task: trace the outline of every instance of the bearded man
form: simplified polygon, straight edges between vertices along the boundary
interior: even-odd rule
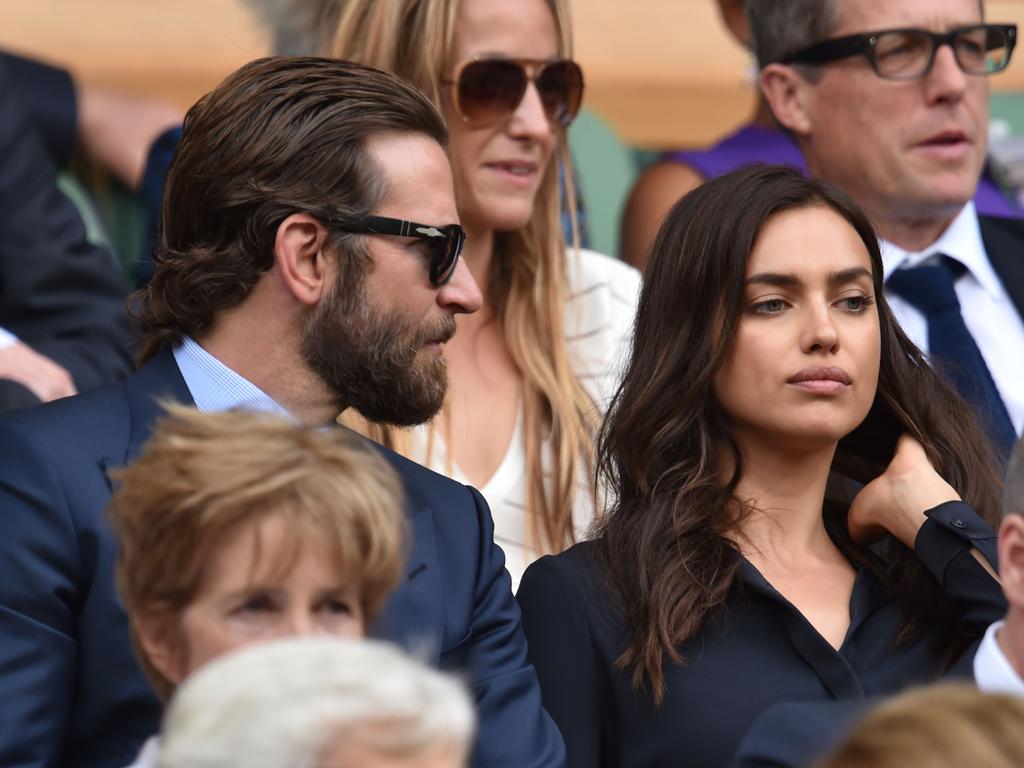
[[[301,423],[329,425],[348,407],[373,420],[408,426],[428,419],[440,408],[447,386],[442,346],[455,331],[454,315],[478,310],[482,294],[459,257],[464,236],[458,222],[443,119],[424,95],[388,73],[338,60],[280,57],[248,63],[193,107],[167,178],[155,275],[133,307],[143,333],[142,367],[122,385],[5,416],[0,429],[0,765],[114,768],[130,763],[143,740],[158,729],[159,707],[132,655],[126,619],[114,591],[114,543],[102,513],[111,493],[107,470],[128,464],[136,457],[165,401],[176,400],[208,411],[243,408],[283,412]],[[404,644],[436,665],[463,670],[477,700],[480,730],[473,760],[478,765],[552,766],[564,763],[562,739],[543,709],[500,550],[493,543],[490,513],[478,493],[384,450],[402,480],[412,536],[405,578],[373,633]]]

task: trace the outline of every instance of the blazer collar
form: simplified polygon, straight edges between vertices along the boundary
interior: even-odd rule
[[[1024,318],[1024,257],[1021,252],[1024,248],[1024,223],[1018,220],[993,217],[979,217],[982,236],[989,260],[1001,280],[1006,291],[1020,314]]]
[[[155,422],[163,413],[162,402],[175,402],[194,406],[194,400],[176,364],[169,348],[165,348],[125,381],[126,394],[131,420],[131,432],[124,460],[125,466],[137,458],[150,434]]]

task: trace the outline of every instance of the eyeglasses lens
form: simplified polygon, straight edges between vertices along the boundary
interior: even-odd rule
[[[895,31],[879,34],[874,49],[874,59],[879,76],[894,78],[913,78],[918,76],[927,68],[931,55],[933,42],[927,35],[910,32]]]
[[[473,62],[464,67],[458,80],[458,97],[460,110],[467,119],[474,122],[484,122],[494,120],[514,111],[526,90],[526,73],[520,65],[511,61],[488,60]]]
[[[912,79],[922,76],[928,69],[933,60],[935,40],[927,34],[910,31],[893,31],[879,34],[874,46],[874,60],[878,74],[883,77],[897,79]],[[1002,71],[1009,62],[1011,46],[1003,29],[982,26],[961,30],[953,38],[953,50],[960,68],[967,74],[984,75]]]

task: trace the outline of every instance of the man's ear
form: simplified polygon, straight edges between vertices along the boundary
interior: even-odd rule
[[[274,245],[274,257],[275,267],[283,284],[296,300],[312,306],[319,302],[331,281],[335,265],[324,257],[324,248],[327,238],[327,230],[320,221],[306,213],[296,213],[287,217],[278,227]]]
[[[775,63],[764,67],[760,74],[760,86],[778,122],[790,131],[799,136],[805,136],[810,133],[812,126],[811,116],[808,110],[813,84],[809,82],[792,66]]]
[[[132,626],[139,646],[149,662],[167,680],[177,687],[187,674],[187,648],[183,647],[185,641],[176,617],[166,610],[137,611],[132,617]]]
[[[1006,515],[999,529],[998,548],[999,571],[1004,592],[1011,607],[1024,610],[1024,515],[1013,513]]]

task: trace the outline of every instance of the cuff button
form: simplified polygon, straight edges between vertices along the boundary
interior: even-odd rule
[[[955,528],[963,530],[967,528],[967,523],[961,519],[955,518],[950,521],[950,525]]]

